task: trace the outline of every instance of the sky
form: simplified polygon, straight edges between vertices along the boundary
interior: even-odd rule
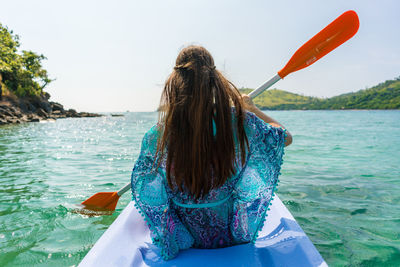
[[[210,51],[219,70],[238,87],[256,88],[277,73],[299,47],[342,13],[351,9],[357,11],[360,21],[360,29],[354,37],[309,67],[289,75],[273,87],[308,96],[327,97],[360,90],[400,76],[400,1],[379,0],[289,1],[186,0],[131,1],[92,1],[16,0],[12,1],[1,1],[0,22],[20,36],[21,49],[30,50],[45,55],[47,59],[43,64],[54,80],[45,90],[51,94],[51,100],[62,103],[65,108],[73,108],[79,111],[100,112],[135,111],[153,111],[157,108],[164,82],[173,69],[176,57],[183,47],[192,44],[202,45]]]

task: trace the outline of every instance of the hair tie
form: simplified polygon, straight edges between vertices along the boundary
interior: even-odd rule
[[[188,69],[188,67],[184,65],[176,65],[175,67],[174,65],[174,70],[179,70]],[[214,65],[212,66],[206,66],[211,70],[215,70],[216,68],[216,66]]]
[[[184,69],[184,67],[180,65],[181,66],[174,66],[175,71],[176,70],[180,69]]]

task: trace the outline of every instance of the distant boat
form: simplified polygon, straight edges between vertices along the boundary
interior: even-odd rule
[[[111,114],[112,117],[121,117],[125,115],[122,114]]]

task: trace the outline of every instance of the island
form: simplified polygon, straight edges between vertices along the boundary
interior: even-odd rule
[[[43,89],[54,80],[49,78],[47,71],[42,66],[42,61],[46,59],[44,55],[25,50],[19,51],[18,49],[20,45],[19,36],[15,34],[5,26],[0,23],[0,125],[15,123],[30,122],[36,122],[42,120],[51,120],[70,117],[95,117],[102,116],[101,114],[82,112],[78,112],[73,109],[64,110],[64,106],[56,102],[49,101],[50,95]]]
[[[360,109],[400,109],[400,77],[390,80],[388,80],[373,87],[360,90],[356,92],[348,93],[328,98],[321,98],[301,95],[281,90],[273,89],[265,91],[253,100],[256,106],[263,110],[337,110]],[[240,91],[246,94],[250,93],[254,89],[245,88],[241,88]]]

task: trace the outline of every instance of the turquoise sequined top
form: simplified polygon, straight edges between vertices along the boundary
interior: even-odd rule
[[[132,199],[149,226],[153,243],[161,249],[161,256],[166,260],[176,257],[180,250],[192,247],[199,248],[219,248],[247,242],[254,242],[264,223],[270,202],[273,198],[279,175],[284,151],[285,129],[272,127],[250,112],[246,112],[244,125],[249,143],[249,148],[245,164],[238,166],[236,174],[229,178],[223,186],[212,190],[202,199],[194,200],[188,195],[177,190],[172,190],[168,185],[166,178],[165,159],[156,170],[154,165],[158,131],[155,125],[144,136],[139,157],[134,166],[131,177],[132,193]]]

